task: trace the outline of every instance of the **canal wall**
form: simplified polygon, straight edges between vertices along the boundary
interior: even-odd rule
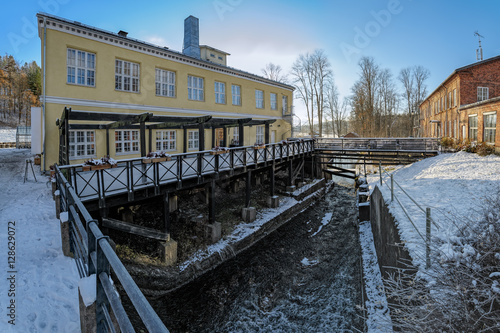
[[[126,265],[129,272],[132,276],[145,295],[154,296],[160,296],[177,289],[239,254],[259,241],[289,221],[296,215],[307,208],[319,198],[323,197],[334,183],[327,183],[325,179],[321,179],[311,185],[296,191],[291,195],[297,202],[286,209],[280,208],[280,213],[268,220],[257,228],[251,233],[245,237],[232,240],[230,236],[227,239],[219,241],[215,246],[215,250],[205,253],[199,254],[187,262],[175,267],[157,267],[129,264]]]
[[[390,212],[381,192],[377,185],[370,196],[370,219],[379,266],[384,280],[399,270],[414,270],[410,265],[412,260],[405,246],[401,241],[396,220]]]

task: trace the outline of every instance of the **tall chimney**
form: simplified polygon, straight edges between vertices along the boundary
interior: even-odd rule
[[[190,16],[184,20],[184,37],[183,54],[199,59],[201,59],[201,56],[199,42],[199,19],[193,16]]]

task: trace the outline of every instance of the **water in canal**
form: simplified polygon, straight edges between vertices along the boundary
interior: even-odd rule
[[[359,308],[361,304],[361,271],[359,238],[355,224],[357,217],[354,188],[336,185],[324,198],[267,237],[236,257],[176,291],[155,300],[150,301],[171,332],[355,332],[363,326],[362,314]]]

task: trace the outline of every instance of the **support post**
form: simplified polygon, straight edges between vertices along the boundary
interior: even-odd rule
[[[109,139],[109,128],[106,128],[106,155],[110,155]]]
[[[380,182],[380,186],[384,185],[383,184],[382,176],[382,172],[381,161],[379,161],[379,170]]]
[[[394,198],[394,183],[393,174],[391,174],[391,202],[393,202]]]
[[[251,170],[249,170],[247,171],[246,182],[246,189],[245,206],[246,208],[250,207],[251,195]]]
[[[187,151],[187,128],[183,127],[183,153],[186,153]]]
[[[148,144],[149,148],[150,153],[151,152],[153,151],[152,146],[152,132],[151,128],[148,128],[149,140]],[[156,151],[156,146],[155,149]]]
[[[146,131],[145,121],[141,121],[140,124],[140,141],[141,157],[145,157],[147,155],[146,148],[146,136],[145,129]]]
[[[227,128],[225,127],[223,127],[223,145],[224,147],[228,147],[227,140]]]
[[[270,124],[266,122],[265,125],[265,143],[266,145],[269,144],[270,138]]]
[[[169,233],[170,225],[170,210],[169,193],[165,193],[164,196],[164,233]]]
[[[239,134],[238,142],[239,140],[239,146],[242,147],[244,146],[244,126],[242,122],[241,121],[238,125],[239,127],[239,131],[238,136]]]
[[[215,147],[216,145],[216,128],[212,126],[211,137],[211,147]]]
[[[209,192],[209,217],[209,224],[214,224],[215,222],[215,209],[216,211],[215,204],[215,180],[212,180],[210,185]]]
[[[199,151],[204,151],[205,149],[205,128],[204,123],[200,123],[199,126]]]
[[[426,269],[429,269],[431,266],[430,254],[431,236],[431,208],[427,207],[426,210]]]

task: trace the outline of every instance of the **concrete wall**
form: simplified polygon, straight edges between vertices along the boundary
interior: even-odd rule
[[[392,273],[396,272],[396,268],[407,269],[411,258],[405,247],[402,246],[398,230],[395,219],[391,214],[378,187],[376,187],[370,197],[370,213],[372,230],[379,264],[384,280]]]

